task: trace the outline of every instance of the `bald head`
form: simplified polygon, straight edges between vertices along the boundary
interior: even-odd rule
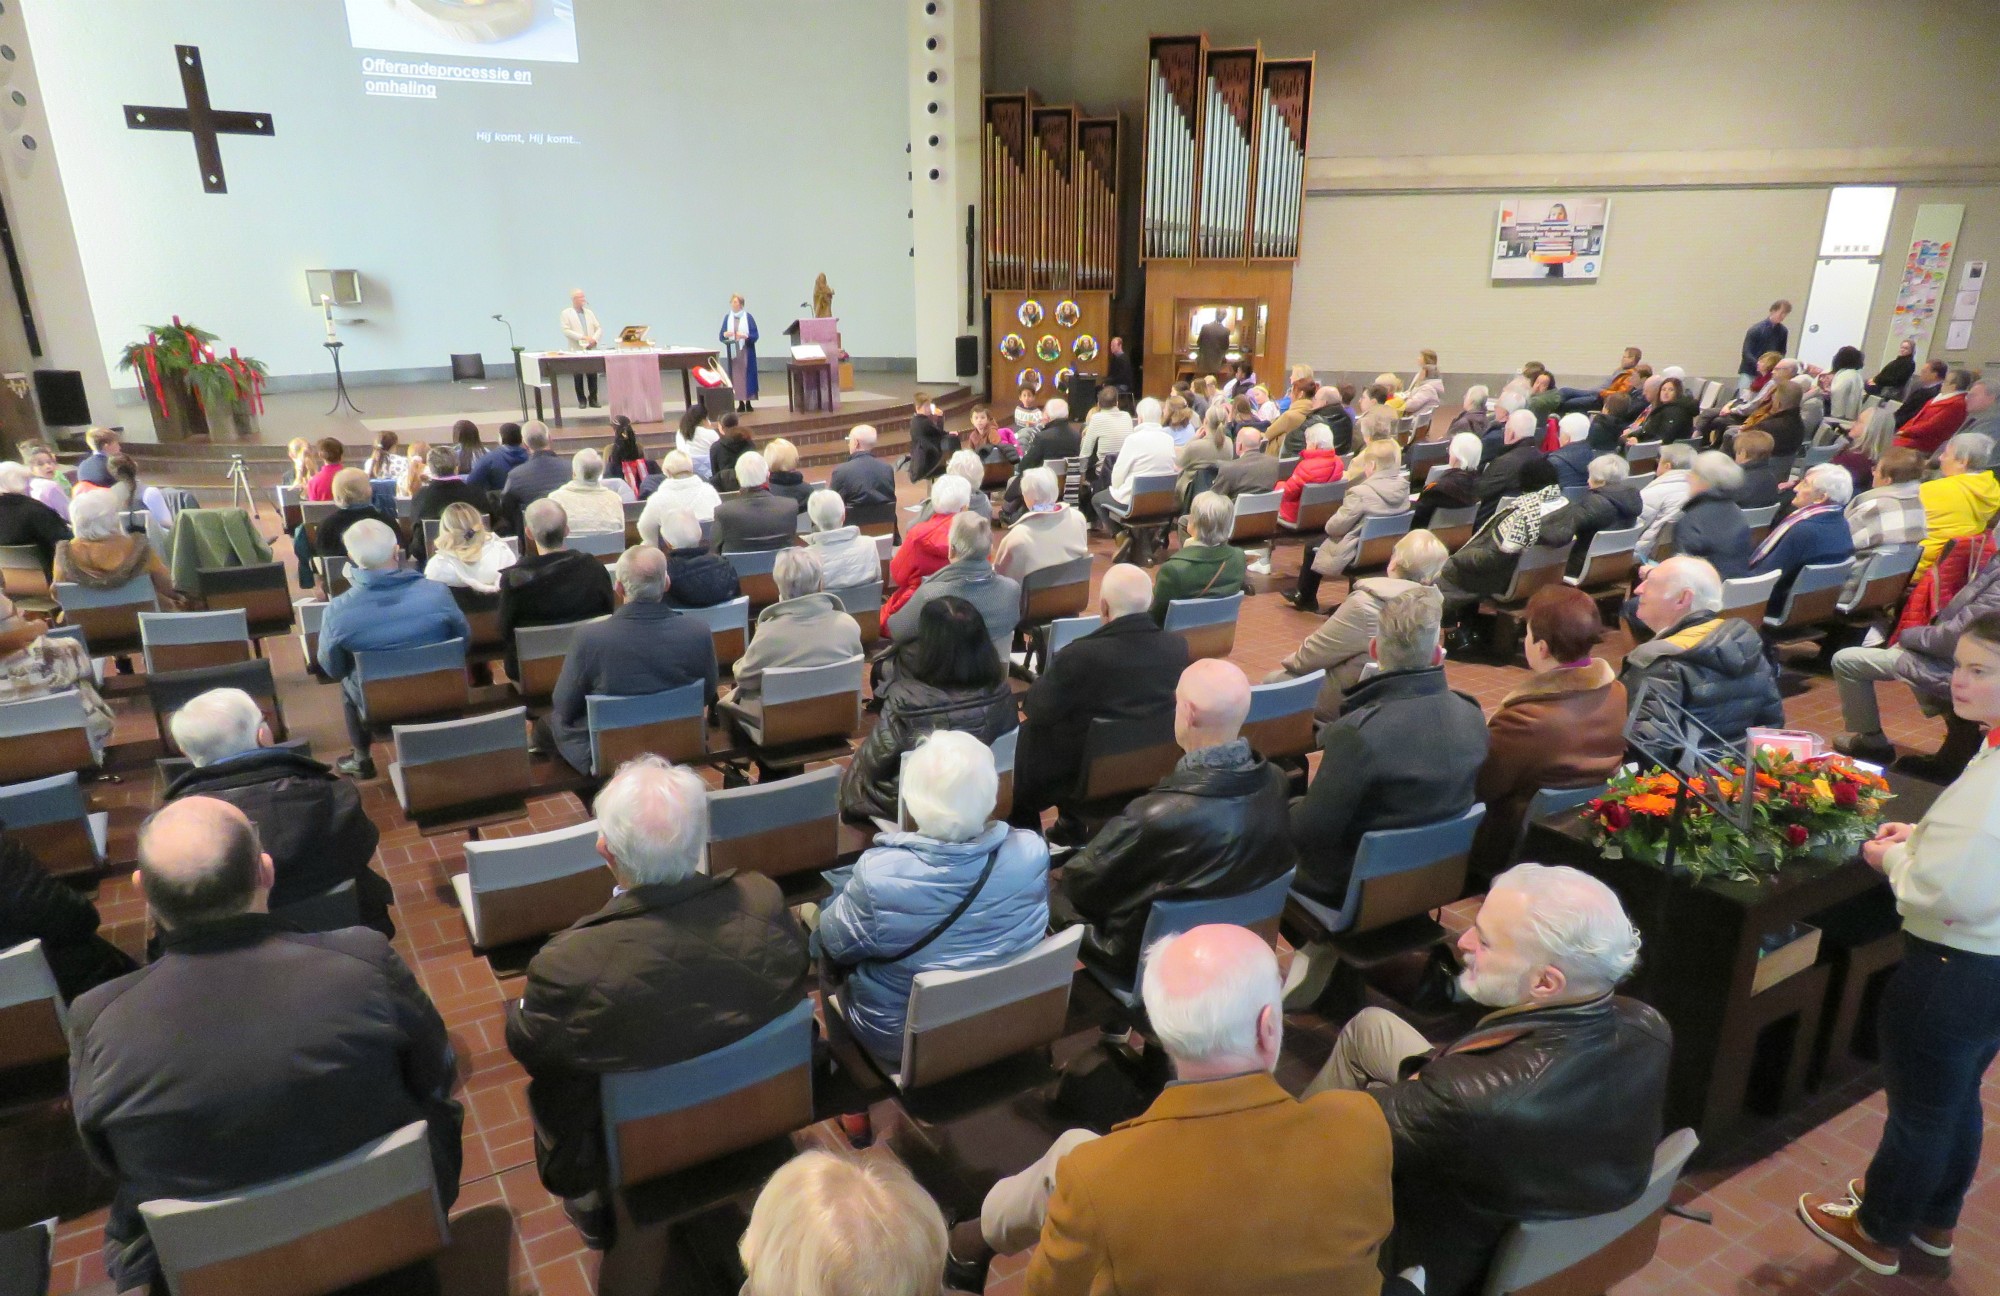
[[[1175,738],[1184,751],[1191,752],[1236,740],[1250,707],[1250,684],[1241,669],[1229,661],[1213,658],[1194,661],[1182,674],[1176,692]]]
[[[149,817],[139,832],[137,881],[160,925],[173,929],[266,910],[271,878],[269,858],[261,854],[255,830],[243,812],[228,802],[204,796],[173,801]]]
[[[1205,1079],[1275,1068],[1282,1039],[1282,987],[1275,955],[1260,937],[1242,927],[1212,923],[1161,940],[1145,951],[1141,990],[1149,1021],[1182,1080]]]
[[[1142,568],[1131,564],[1117,564],[1105,574],[1100,586],[1100,606],[1102,619],[1107,622],[1124,616],[1148,612],[1152,597],[1152,580],[1148,572]]]
[[[667,556],[652,545],[639,545],[627,549],[616,564],[615,579],[626,602],[660,602],[669,588],[669,570]]]

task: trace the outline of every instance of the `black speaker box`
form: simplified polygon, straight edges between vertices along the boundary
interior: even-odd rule
[[[1097,375],[1077,371],[1071,375],[1067,382],[1065,396],[1074,419],[1081,420],[1086,417],[1095,404],[1100,384]]]
[[[976,377],[980,369],[979,338],[976,334],[967,334],[956,337],[956,375],[961,378]]]
[[[34,379],[37,399],[45,427],[89,425],[91,420],[81,371],[35,370]]]

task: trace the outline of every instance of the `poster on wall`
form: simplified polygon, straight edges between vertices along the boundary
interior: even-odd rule
[[[1491,275],[1495,280],[1594,281],[1601,272],[1610,204],[1609,196],[1553,195],[1510,199],[1499,209]]]
[[[572,63],[579,61],[573,0],[346,0],[350,39],[356,49],[378,49],[405,53]]]
[[[1924,356],[1938,320],[1963,215],[1962,204],[1924,204],[1919,207],[1895,301],[1885,353],[1893,356],[1904,340],[1914,341],[1916,356]]]

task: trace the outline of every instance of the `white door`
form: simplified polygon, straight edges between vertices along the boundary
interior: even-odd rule
[[[1843,346],[1863,347],[1880,268],[1877,258],[1821,258],[1817,264],[1795,353],[1802,362],[1823,367],[1829,366],[1835,352]]]

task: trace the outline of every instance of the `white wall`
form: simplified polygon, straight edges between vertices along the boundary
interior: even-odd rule
[[[1805,305],[1828,189],[1839,183],[1894,183],[1901,189],[1866,353],[1882,335],[1918,201],[1967,202],[1959,256],[2000,260],[2000,5],[1936,0],[1771,0],[1753,7],[1734,0],[1456,0],[1386,5],[1370,0],[1137,0],[991,0],[989,83],[996,89],[1033,88],[1047,102],[1078,100],[1142,121],[1147,35],[1205,32],[1213,46],[1261,43],[1268,56],[1317,55],[1303,250],[1295,283],[1290,357],[1337,371],[1409,370],[1418,347],[1436,347],[1447,375],[1500,372],[1537,357],[1563,375],[1603,376],[1626,343],[1643,345],[1649,359],[1702,371],[1732,371],[1743,330],[1778,296]],[[1604,276],[1594,285],[1496,284],[1487,276],[1496,209],[1524,189],[1613,194]],[[1984,323],[1959,363],[2000,355],[2000,324]],[[1128,131],[1127,179],[1141,166],[1140,131]]]
[[[343,332],[349,373],[441,367],[454,350],[505,359],[506,333],[488,317],[502,311],[529,347],[559,345],[556,318],[572,286],[584,286],[608,329],[644,322],[662,342],[712,342],[729,293],[744,292],[773,352],[820,271],[831,280],[849,351],[861,357],[911,355],[903,12],[887,0],[841,6],[755,0],[708,6],[577,1],[579,63],[563,64],[431,55],[434,62],[530,69],[532,87],[440,84],[435,102],[364,95],[361,51],[351,48],[343,5],[230,0],[164,6],[144,0],[35,1],[26,14],[97,336],[67,339],[50,363],[90,371],[150,324],[179,313],[288,375],[326,370],[321,323],[306,303],[302,271],[327,266],[359,268],[368,297]],[[224,137],[228,195],[202,193],[188,136],[127,130],[122,105],[181,103],[174,43],[199,45],[216,107],[270,112],[275,139]],[[478,130],[575,134],[577,145],[479,143]]]

